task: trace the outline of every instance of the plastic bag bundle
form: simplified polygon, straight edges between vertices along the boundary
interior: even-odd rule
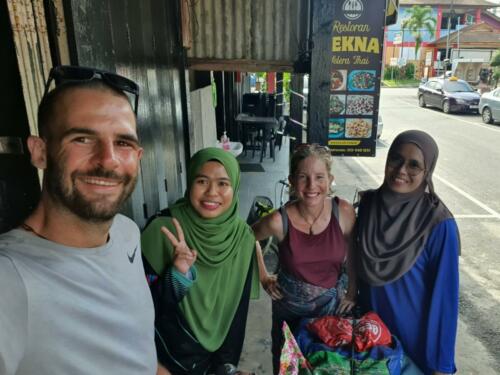
[[[376,313],[371,312],[358,319],[348,319],[331,316],[320,318],[313,321],[304,319],[299,326],[294,338],[288,326],[284,327],[285,345],[282,350],[280,375],[315,375],[330,374],[349,375],[353,374],[376,375],[400,375],[405,356],[400,343],[396,336],[391,336],[389,331]]]
[[[391,342],[391,336],[390,332],[378,315],[374,312],[370,312],[357,319],[351,319],[334,316],[328,316],[316,319],[306,327],[312,332],[325,344],[333,348],[341,346],[345,346],[354,345],[355,350],[359,352],[365,351],[377,345],[389,345]]]
[[[282,327],[284,338],[284,344],[281,352],[280,361],[280,366],[279,375],[311,375],[310,366],[301,351],[289,327],[285,321]]]

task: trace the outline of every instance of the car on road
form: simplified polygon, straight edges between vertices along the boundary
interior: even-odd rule
[[[481,113],[483,122],[488,124],[492,123],[496,121],[500,121],[500,87],[490,92],[484,93],[481,97],[479,104],[479,112]]]
[[[479,106],[480,94],[471,87],[466,81],[458,79],[454,76],[449,78],[431,78],[425,83],[420,85],[418,89],[418,101],[420,107],[432,106],[442,109],[444,113],[459,112],[465,112],[469,111],[478,112]]]

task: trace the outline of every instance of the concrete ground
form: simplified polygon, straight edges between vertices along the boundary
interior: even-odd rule
[[[246,333],[245,343],[239,366],[242,370],[252,371],[259,375],[272,375],[271,356],[270,352],[271,344],[270,334],[271,326],[271,298],[261,289],[260,299],[251,301]],[[279,152],[276,148],[276,161],[266,157],[261,165],[265,172],[243,172],[240,193],[240,216],[246,218],[255,195],[264,195],[270,197],[274,202],[279,201],[279,185],[277,181],[287,177],[289,165],[288,143],[285,137],[283,147]],[[494,362],[485,347],[472,333],[466,324],[460,319],[459,324],[456,352],[456,362],[459,370],[457,374],[472,375],[489,375],[498,374]],[[333,171],[336,179],[339,183],[336,187],[336,194],[345,199],[352,202],[357,186],[349,161],[343,158],[334,159]],[[249,155],[239,157],[240,163],[260,163],[257,155],[252,159],[250,151]],[[385,147],[382,143],[379,147]]]

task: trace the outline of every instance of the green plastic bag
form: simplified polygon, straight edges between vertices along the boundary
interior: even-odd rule
[[[308,360],[313,369],[312,374],[315,375],[328,375],[332,374],[341,375],[351,375],[351,370],[350,361],[340,354],[335,352],[317,351],[319,352],[312,353],[308,358]]]

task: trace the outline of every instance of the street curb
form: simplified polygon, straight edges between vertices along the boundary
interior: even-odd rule
[[[408,85],[392,86],[386,86],[388,85],[381,84],[381,88],[392,88],[390,89],[395,88],[417,88],[420,86],[416,85]]]

